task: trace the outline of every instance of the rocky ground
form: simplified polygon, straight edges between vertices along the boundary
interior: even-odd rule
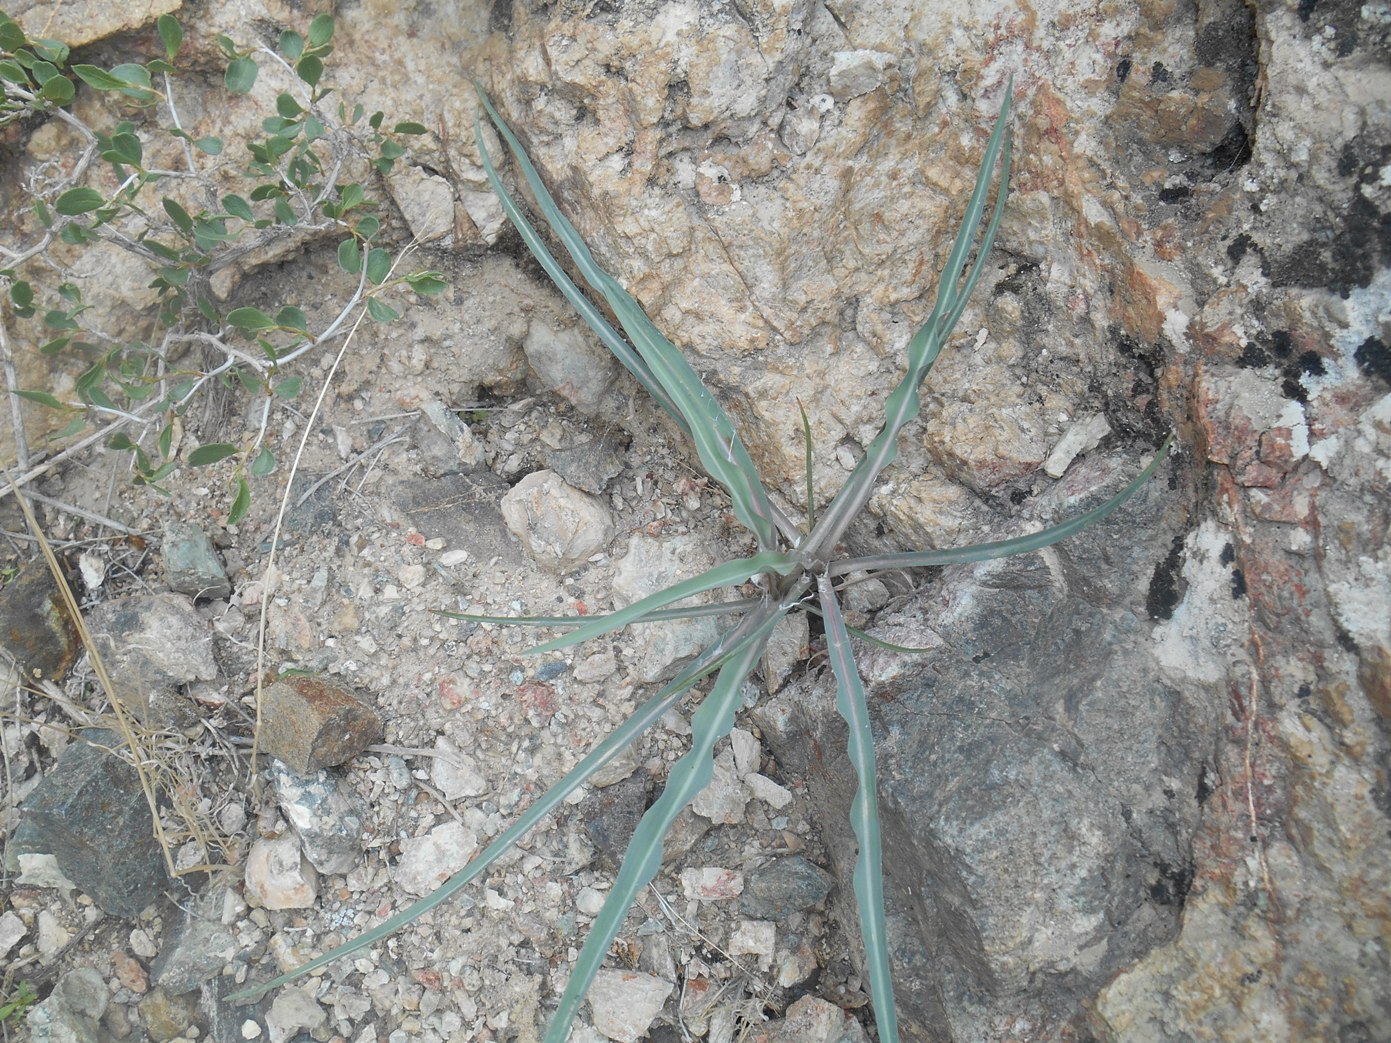
[[[55,689],[11,684],[4,728],[11,877],[0,937],[12,981],[29,980],[49,998],[30,1024],[47,1016],[86,1039],[299,1038],[462,1040],[534,1039],[641,812],[690,729],[675,711],[477,883],[396,936],[254,1006],[227,1007],[220,995],[295,966],[431,891],[612,728],[707,636],[704,622],[652,628],[543,657],[524,655],[539,633],[449,619],[440,610],[496,614],[582,614],[605,610],[748,547],[722,500],[669,442],[650,408],[608,421],[584,415],[568,402],[629,394],[606,366],[571,375],[558,394],[536,377],[567,342],[535,338],[496,359],[500,376],[443,410],[427,390],[477,366],[479,343],[428,344],[429,311],[416,317],[414,346],[366,340],[313,423],[268,583],[277,491],[267,482],[240,526],[219,526],[221,475],[185,469],[171,481],[168,501],[133,492],[110,455],[41,484],[50,499],[125,519],[126,535],[39,501],[47,536],[74,565],[74,586],[118,687],[142,716],[146,748],[196,825],[166,809],[165,838],[177,867],[220,864],[169,883],[134,770],[94,767],[85,726],[113,722],[85,653]],[[713,1038],[857,1039],[864,998],[825,902],[830,882],[798,778],[781,770],[746,717],[720,754],[720,771],[669,842],[665,869],[628,920],[615,967],[597,982],[591,1019],[610,1039],[637,1039],[659,1018],[664,1032]],[[265,672],[287,679],[262,692],[262,786],[249,777],[260,612],[266,597]],[[305,679],[318,679],[362,699],[345,715],[308,699]],[[805,631],[769,666],[768,685],[808,668]],[[518,299],[476,298],[479,324],[502,326]],[[460,286],[499,275],[525,280],[509,263],[460,274]],[[46,852],[57,850],[91,877],[66,883]],[[106,814],[113,786],[131,812],[114,836]],[[334,756],[330,725],[353,735]],[[103,849],[94,861],[70,852],[95,841]],[[8,625],[19,629],[21,605],[10,599]],[[285,438],[308,421],[287,412]]]
[[[852,543],[864,551],[948,546],[1020,534],[1099,503],[1172,431],[1177,450],[1153,483],[1104,524],[1045,553],[864,588],[855,612],[930,657],[862,656],[880,762],[895,984],[905,1040],[1279,1041],[1390,1037],[1391,504],[1390,119],[1386,4],[1201,2],[921,4],[920,0],[512,2],[337,4],[333,94],[424,126],[384,182],[357,156],[393,249],[415,236],[451,289],[387,327],[367,323],[342,355],[299,359],[300,395],[273,402],[268,437],[279,459],[238,526],[228,526],[231,462],[174,474],[166,500],[135,494],[125,458],[98,450],[28,485],[135,722],[110,721],[92,663],[58,619],[12,499],[0,509],[12,557],[3,596],[27,686],[11,681],[4,707],[6,889],[0,911],[1,1009],[27,976],[45,1002],[14,1035],[140,1038],[533,1038],[557,994],[631,822],[685,738],[676,714],[482,879],[408,931],[254,1007],[231,1009],[218,998],[317,952],[418,896],[556,778],[709,630],[657,627],[559,655],[525,656],[534,636],[435,612],[597,612],[747,546],[671,430],[575,323],[505,224],[480,168],[473,82],[484,84],[594,253],[683,347],[741,428],[771,490],[795,512],[804,503],[803,406],[810,420],[816,487],[831,491],[875,432],[907,338],[923,323],[990,125],[1012,83],[1015,173],[995,252]],[[850,774],[813,632],[787,632],[706,793],[674,834],[667,866],[630,920],[580,1031],[613,1038],[857,1038],[866,1021],[848,878]],[[164,53],[149,19],[176,8],[188,31],[178,94],[189,133],[253,139],[296,77],[270,61],[251,94],[228,96],[217,33],[270,48],[311,14],[286,0],[158,0],[150,5],[20,3],[19,17],[87,46],[77,57],[106,64]],[[288,237],[218,273],[218,300],[272,310],[292,299],[319,329],[345,294],[327,225]],[[77,140],[50,121],[3,138],[1,193],[15,243],[40,234],[24,191],[51,184]],[[153,306],[147,262],[117,247],[57,264],[91,282],[92,327],[138,331]],[[210,394],[171,452],[255,430],[266,405]],[[72,379],[3,324],[16,387],[72,391]],[[72,736],[95,723],[134,737],[139,772]],[[64,419],[32,401],[14,409],[33,448]],[[263,745],[289,768],[248,773],[258,677]],[[102,127],[126,111],[78,88],[71,111]],[[145,786],[163,793],[165,852],[149,835]],[[275,521],[297,443],[309,433],[282,523]]]

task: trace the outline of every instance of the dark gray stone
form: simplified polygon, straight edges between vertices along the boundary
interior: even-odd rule
[[[1155,946],[1175,936],[1192,870],[1189,843],[1197,822],[1200,779],[1214,756],[1218,693],[1169,687],[1150,643],[1144,592],[1185,518],[1186,495],[1169,491],[1160,478],[1106,522],[1044,552],[952,569],[888,620],[895,644],[938,647],[929,655],[907,657],[861,646],[858,651],[877,741],[887,906],[898,1004],[905,1039],[989,1040],[1013,1017],[1027,1017],[1043,1039],[1071,1019],[1101,984]],[[856,786],[829,677],[799,683],[759,712],[769,742],[784,765],[806,774],[841,891],[839,905],[848,931],[857,939],[860,927],[851,885],[857,846],[846,815]],[[1050,520],[1091,507],[1101,496],[1068,504],[1067,491],[1099,485],[1112,490],[1133,464],[1110,468],[1093,462],[1041,504]]]
[[[522,564],[525,559],[519,545],[506,527],[498,504],[511,487],[491,472],[450,474],[436,479],[408,479],[392,485],[387,494],[400,521],[429,538],[442,538],[450,548],[465,548],[477,560],[484,562],[497,557],[501,566]]]
[[[231,591],[231,584],[207,534],[197,525],[184,522],[174,522],[165,525],[161,548],[167,583],[172,590],[198,599],[203,598],[217,599],[227,597]]]
[[[178,996],[196,989],[213,975],[218,974],[226,963],[234,957],[239,947],[233,932],[220,922],[225,888],[215,887],[198,896],[187,908],[182,921],[161,946],[159,953],[151,963],[150,976],[159,987],[172,996]]]
[[[618,431],[612,431],[582,444],[548,451],[545,455],[546,465],[570,484],[588,493],[601,495],[609,483],[624,469],[620,451],[622,447]]]
[[[739,899],[740,911],[747,917],[766,920],[782,920],[791,914],[812,908],[824,899],[829,892],[833,882],[831,875],[802,856],[792,856],[748,872],[745,877],[745,887]]]
[[[64,875],[111,916],[134,917],[159,896],[168,880],[162,852],[152,833],[150,812],[135,769],[122,758],[99,747],[119,748],[122,739],[115,733],[104,729],[86,729],[63,752],[54,768],[21,806],[25,822],[34,830],[29,844],[55,856]]]
[[[585,834],[595,849],[602,864],[610,868],[616,868],[620,865],[635,830],[647,806],[651,780],[647,772],[640,769],[628,777],[612,785],[598,789],[580,806]]]

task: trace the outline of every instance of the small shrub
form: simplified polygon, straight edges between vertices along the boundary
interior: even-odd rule
[[[849,727],[849,756],[860,780],[850,813],[859,848],[854,880],[871,994],[881,1043],[896,1043],[898,1036],[886,934],[874,746],[864,689],[853,656],[852,635],[839,606],[838,589],[852,573],[971,562],[1040,550],[1097,522],[1115,510],[1154,474],[1170,446],[1170,438],[1138,477],[1095,509],[1034,534],[962,548],[843,558],[835,552],[848,527],[869,502],[876,479],[896,456],[898,435],[918,415],[920,386],[957,323],[987,260],[1005,205],[1010,165],[1009,92],[999,113],[929,318],[908,344],[906,372],[886,401],[884,425],[839,492],[801,528],[773,504],[732,422],[686,360],[614,278],[597,265],[580,235],[560,211],[515,135],[480,91],[483,108],[508,146],[551,229],[591,288],[603,297],[627,336],[620,334],[566,273],[500,180],[484,143],[480,117],[474,128],[484,167],[509,217],[535,257],[587,323],[690,438],[706,471],[726,488],[738,519],[756,539],[757,553],[729,562],[605,616],[579,618],[460,616],[493,624],[568,628],[568,633],[531,649],[535,653],[560,649],[634,624],[709,615],[735,617],[722,636],[557,783],[473,861],[434,892],[351,941],[287,974],[227,998],[248,999],[384,938],[440,903],[482,872],[570,793],[668,711],[697,683],[714,674],[714,682],[693,713],[691,749],[671,767],[663,794],[642,817],[601,913],[596,917],[549,1028],[545,1043],[563,1043],[589,986],[604,960],[632,904],[661,866],[664,840],[678,814],[712,779],[714,745],[731,730],[746,681],[760,663],[769,637],[783,616],[802,609],[821,616],[837,690],[836,706]],[[695,607],[672,607],[687,597],[752,580],[762,585],[762,595]],[[993,206],[987,211],[992,182],[998,180]],[[807,503],[815,503],[808,467]]]
[[[303,384],[294,362],[347,334],[364,310],[376,321],[389,322],[400,316],[391,296],[403,289],[434,295],[446,285],[437,271],[396,275],[392,255],[382,243],[380,208],[365,184],[347,179],[346,172],[359,167],[386,174],[406,151],[403,141],[426,128],[334,99],[325,74],[333,48],[333,16],[316,16],[304,32],[282,31],[274,46],[242,47],[224,35],[216,39],[226,65],[222,86],[233,95],[251,92],[264,61],[280,65],[294,85],[278,94],[256,137],[236,144],[215,136],[194,137],[182,127],[178,101],[183,29],[171,14],[156,20],[158,58],[105,67],[74,62],[61,41],[28,38],[18,23],[0,13],[0,130],[58,119],[79,137],[81,152],[35,169],[27,186],[36,230],[23,242],[0,243],[0,291],[24,334],[45,356],[79,361],[73,401],[42,388],[10,388],[13,394],[69,416],[58,441],[99,432],[108,447],[131,453],[136,483],[156,488],[182,463],[194,467],[234,459],[228,522],[237,522],[250,505],[250,477],[266,475],[277,465],[266,433],[275,403],[294,398]],[[211,285],[249,257],[332,234],[338,236],[337,265],[359,281],[326,321],[311,322],[300,302],[271,309],[219,305]],[[95,325],[87,296],[102,270],[82,278],[59,256],[103,243],[115,245],[147,267],[157,304],[151,337]],[[244,389],[263,398],[257,426],[242,440],[207,442],[181,454],[182,416],[213,383]],[[91,126],[71,108],[82,88],[105,94],[130,117],[104,128]],[[23,455],[23,428],[16,422],[15,438]]]

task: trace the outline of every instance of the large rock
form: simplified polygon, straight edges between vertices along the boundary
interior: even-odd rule
[[[165,593],[153,595],[131,595],[100,604],[90,614],[88,624],[113,685],[126,707],[151,726],[185,725],[194,714],[191,703],[178,692],[179,687],[194,681],[214,680],[219,673],[213,654],[213,634],[210,622],[196,612],[191,600],[179,594]]]
[[[1174,936],[1193,875],[1191,847],[1205,778],[1211,771],[1224,692],[1212,684],[1173,684],[1161,668],[1146,617],[1146,593],[1154,570],[1184,526],[1188,496],[1156,482],[1107,522],[1045,552],[948,570],[940,583],[880,624],[885,640],[934,651],[914,658],[865,647],[859,657],[877,733],[886,740],[879,749],[880,791],[899,1014],[913,1038],[992,1039],[1021,1017],[1045,1035],[1071,1019],[1098,988],[1150,948]],[[762,712],[779,759],[811,777],[838,876],[848,882],[853,874],[856,844],[847,819],[854,777],[845,752],[845,733],[826,685],[797,682]],[[1050,515],[1079,511],[1139,466],[1130,463],[1084,468],[1045,500]],[[841,888],[841,914],[852,924],[859,922],[852,891]]]
[[[66,748],[55,766],[22,805],[29,849],[54,855],[64,875],[111,916],[134,917],[158,897],[168,880],[164,858],[151,826],[151,813],[134,767],[118,754],[123,742],[117,733],[103,729],[85,729],[78,740]]]
[[[1069,693],[1065,706],[1009,659],[944,651],[932,688],[948,707],[890,733],[892,745],[994,707],[1008,724],[932,761],[994,784],[958,808],[910,818],[892,810],[895,781],[886,782],[890,849],[923,852],[932,904],[988,930],[964,948],[933,1017],[959,1038],[999,1038],[990,1005],[1024,986],[1014,975],[1024,966],[1044,967],[1037,998],[1054,1024],[1072,1013],[1101,1039],[1248,1038],[1252,1023],[1273,1040],[1389,1035],[1391,1015],[1365,983],[1391,978],[1386,949],[1361,942],[1391,921],[1385,870],[1391,860],[1381,768],[1391,754],[1391,636],[1387,632],[1386,398],[1391,372],[1383,305],[1388,292],[1388,26],[1357,5],[1134,4],[1105,6],[1083,21],[1066,5],[838,3],[830,7],[768,2],[711,9],[675,2],[590,7],[516,4],[487,48],[484,79],[594,253],[696,359],[740,420],[771,484],[800,500],[800,398],[811,417],[823,497],[873,433],[904,342],[931,309],[933,286],[1007,77],[1015,76],[1016,176],[996,255],[928,385],[929,408],[871,506],[887,542],[902,546],[955,544],[994,530],[1050,485],[1039,469],[1076,418],[1102,414],[1115,435],[1091,456],[1177,426],[1193,447],[1194,493],[1170,493],[1208,527],[1122,527],[1099,575],[1068,574],[1058,594],[1055,652],[1078,656],[1073,673],[1056,678],[1038,650],[1027,663]],[[1097,932],[1034,885],[1015,896],[963,875],[988,848],[939,846],[978,813],[994,829],[1035,829],[1005,797],[1029,777],[1040,787],[1026,796],[1069,843],[1035,851],[1024,880],[1071,865],[1084,874],[1062,890],[1118,924]],[[1032,635],[1044,607],[1038,561],[955,575],[948,598],[978,589],[1000,618]],[[1120,802],[1133,770],[1113,758],[1192,772],[1191,755],[1140,731],[1159,722],[1187,727],[1185,742],[1210,752],[1201,808],[1181,771],[1170,803],[1162,779],[1143,802]],[[1117,688],[1135,699],[1135,734],[1100,744],[1100,709],[1052,751],[1030,728],[1052,729]],[[1060,911],[1059,949],[1007,926]],[[1067,822],[1059,814],[1084,794],[1093,768],[1107,779],[1102,798]],[[1053,716],[1021,725],[1020,691],[1044,699]],[[1096,876],[1105,867],[1149,866],[1132,880]],[[909,995],[926,971],[903,965]],[[1189,712],[1219,692],[1206,717]]]

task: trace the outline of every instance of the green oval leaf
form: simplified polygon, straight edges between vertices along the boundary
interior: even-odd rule
[[[181,46],[183,35],[182,29],[176,18],[168,14],[160,15],[156,22],[157,30],[163,44],[167,57],[172,61]]]
[[[85,187],[78,187],[66,191],[59,196],[55,203],[54,207],[59,214],[66,216],[75,216],[96,210],[105,205],[106,201],[102,194],[93,189]]]
[[[17,307],[23,309],[28,308],[32,305],[34,297],[31,285],[25,281],[16,281],[10,287],[9,292],[11,299]]]
[[[244,478],[239,477],[237,481],[237,491],[228,514],[227,524],[232,525],[236,524],[244,517],[248,510],[251,502],[251,497],[249,485]]]
[[[224,79],[226,89],[235,94],[247,94],[255,84],[259,69],[254,60],[247,56],[243,56],[235,59],[229,63]]]
[[[328,43],[332,38],[334,31],[334,19],[332,15],[327,13],[316,16],[312,21],[308,30],[308,43],[310,48],[318,48]]]
[[[395,125],[394,132],[399,134],[416,135],[420,135],[428,133],[428,129],[423,125],[416,122],[400,122]]]
[[[51,77],[44,83],[39,92],[41,97],[58,105],[64,105],[73,100],[75,93],[75,89],[71,81],[60,75]]]
[[[300,79],[312,87],[317,87],[323,72],[323,63],[319,58],[313,55],[305,55],[296,65],[296,72]]]
[[[23,47],[27,42],[22,27],[7,16],[2,16],[0,20],[0,48],[6,51],[13,52]]]
[[[263,445],[251,466],[251,472],[254,477],[261,477],[269,474],[274,470],[276,463],[275,457],[268,447]]]
[[[226,196],[222,200],[222,206],[228,215],[249,222],[255,222],[254,213],[245,199],[235,194]]]
[[[385,279],[391,268],[391,256],[386,250],[379,248],[374,248],[369,251],[366,264],[367,278],[373,285],[380,285]]]
[[[198,447],[188,454],[187,463],[192,467],[206,466],[221,461],[237,454],[239,451],[237,446],[225,443],[210,443]]]
[[[307,318],[303,310],[294,306],[285,306],[280,309],[276,316],[276,324],[283,327],[287,327],[301,331],[307,332]]]
[[[282,54],[292,62],[297,61],[304,52],[304,39],[299,33],[289,30],[281,32],[279,39],[279,48]]]
[[[145,66],[134,63],[124,63],[111,68],[110,74],[125,86],[136,86],[149,89],[152,85],[151,78],[148,70]]]
[[[301,389],[303,382],[303,376],[291,376],[281,381],[273,387],[273,392],[276,397],[286,399],[295,397]]]
[[[161,202],[164,210],[179,229],[186,234],[191,233],[193,226],[193,220],[180,204],[166,196]]]
[[[422,271],[405,276],[405,281],[416,292],[425,296],[432,296],[441,292],[448,286],[441,273],[436,271]]]
[[[194,140],[194,146],[206,154],[211,155],[219,155],[223,149],[223,144],[220,138],[213,136],[208,136]]]
[[[356,239],[350,238],[340,243],[338,249],[338,263],[340,268],[348,274],[357,275],[361,269],[361,252]]]
[[[355,228],[356,234],[365,241],[370,240],[376,235],[380,228],[380,222],[378,218],[372,215],[367,215],[360,218]]]
[[[276,324],[275,320],[260,309],[253,307],[242,307],[232,310],[227,316],[227,322],[233,326],[249,332],[262,329],[273,328]]]
[[[290,94],[282,93],[277,96],[276,103],[277,112],[283,118],[292,120],[299,116],[304,110]]]
[[[376,298],[368,298],[367,303],[367,309],[370,316],[376,321],[384,323],[389,323],[400,317],[400,312]]]

